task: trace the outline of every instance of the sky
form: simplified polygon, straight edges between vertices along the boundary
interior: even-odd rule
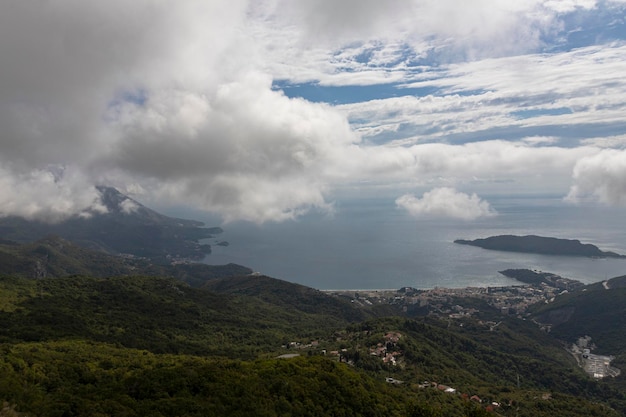
[[[242,220],[259,224],[292,220],[313,211],[333,213],[337,198],[385,197],[417,218],[432,216],[470,220],[497,215],[488,200],[499,195],[558,195],[569,204],[626,205],[626,0],[472,0],[338,0],[180,0],[175,2],[160,0],[50,0],[42,1],[4,0],[0,7],[0,213],[51,222],[105,211],[95,185],[109,185],[145,203],[184,205],[215,214],[225,223]]]

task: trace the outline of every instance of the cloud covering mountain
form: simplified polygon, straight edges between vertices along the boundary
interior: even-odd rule
[[[242,219],[260,223],[291,219],[311,209],[331,210],[334,195],[348,189],[375,194],[382,186],[399,196],[451,188],[466,196],[521,192],[558,193],[572,201],[588,199],[605,204],[626,204],[626,123],[622,120],[626,103],[626,2],[614,0],[536,0],[514,3],[507,1],[342,1],[209,1],[97,1],[59,0],[44,3],[10,0],[0,3],[0,145],[0,214],[54,221],[93,210],[104,210],[94,185],[107,184],[149,201],[176,202],[220,214],[226,221]]]

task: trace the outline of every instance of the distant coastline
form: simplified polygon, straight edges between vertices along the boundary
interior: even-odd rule
[[[597,246],[590,244],[584,244],[577,240],[563,239],[551,237],[545,237],[533,235],[522,236],[508,235],[502,235],[479,239],[471,240],[456,239],[454,243],[480,247],[484,249],[514,252],[562,256],[572,256],[596,258],[626,258],[626,256],[613,252],[600,250]]]

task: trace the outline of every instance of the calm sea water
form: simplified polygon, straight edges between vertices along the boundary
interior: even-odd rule
[[[501,275],[497,271],[509,268],[528,268],[551,272],[588,283],[626,274],[626,260],[545,256],[492,251],[452,243],[456,239],[472,239],[502,234],[532,234],[579,240],[597,245],[602,249],[626,254],[626,210],[592,206],[571,206],[556,198],[526,198],[522,199],[489,199],[499,216],[468,222],[439,219],[417,220],[388,200],[362,200],[336,203],[336,213],[331,217],[313,213],[293,222],[257,226],[249,223],[232,223],[224,226],[225,232],[216,239],[209,239],[209,244],[224,240],[230,243],[229,247],[213,246],[213,252],[204,262],[211,264],[238,263],[270,276],[320,289],[396,289],[405,286],[420,288],[511,285],[518,283]]]

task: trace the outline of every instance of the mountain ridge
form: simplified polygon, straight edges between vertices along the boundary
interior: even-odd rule
[[[153,263],[149,260],[132,257],[117,256],[83,247],[57,236],[50,235],[36,241],[24,244],[12,242],[0,242],[0,268],[4,275],[34,279],[59,278],[75,275],[90,276],[98,278],[104,278],[114,276],[146,275],[176,278],[194,287],[201,287],[209,280],[222,277],[245,276],[254,272],[249,268],[237,264],[217,265],[211,265],[200,263],[187,263],[163,264]]]
[[[199,241],[203,239],[209,239],[222,232],[220,227],[204,227],[204,223],[199,221],[175,218],[163,215],[145,206],[111,187],[99,186],[95,187],[101,195],[101,203],[108,210],[104,213],[90,212],[88,216],[75,216],[61,222],[53,224],[31,221],[13,216],[0,218],[0,235],[3,239],[20,243],[29,243],[51,235],[55,235],[84,247],[112,254],[124,254],[135,257],[146,258],[161,264],[169,264],[183,260],[199,261],[212,251],[210,245]]]

